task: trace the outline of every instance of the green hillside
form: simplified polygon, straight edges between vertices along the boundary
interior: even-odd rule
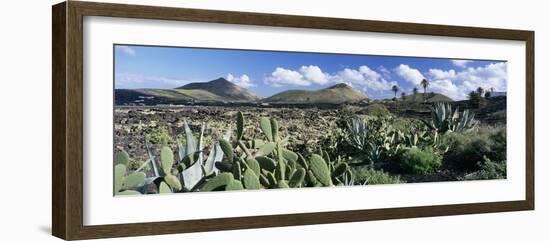
[[[273,103],[297,103],[301,104],[312,103],[327,103],[331,104],[350,103],[354,103],[362,101],[369,98],[357,90],[350,86],[345,84],[338,84],[327,88],[315,91],[301,90],[292,90],[284,91],[280,93],[274,95],[268,98],[263,99],[262,102]]]
[[[426,102],[453,102],[454,100],[444,95],[437,93],[432,93],[427,93],[425,94],[426,100]],[[422,102],[424,99],[424,95],[423,93],[419,93],[415,95],[414,94],[408,95],[405,96],[405,101],[413,101]],[[400,101],[401,99],[402,101],[402,97],[398,97]]]
[[[225,100],[238,101],[255,101],[261,99],[253,93],[223,78],[219,78],[208,82],[198,82],[192,83],[176,88],[176,90],[201,90],[206,91],[218,96],[225,98]]]

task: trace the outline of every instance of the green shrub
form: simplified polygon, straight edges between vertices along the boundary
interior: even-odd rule
[[[392,127],[397,130],[408,133],[418,133],[424,130],[425,128],[424,124],[421,120],[413,118],[397,118],[392,122]]]
[[[444,157],[444,161],[450,168],[465,171],[479,170],[485,161],[485,157],[496,162],[501,162],[507,159],[506,156],[506,133],[505,128],[501,128],[481,127],[477,131],[468,133],[448,133],[443,136],[443,141],[449,146],[449,150]]]
[[[366,114],[372,116],[378,116],[378,117],[382,116],[386,116],[391,115],[391,113],[384,105],[376,103],[372,104],[369,104],[365,109]]]
[[[369,168],[361,167],[363,168],[356,168],[352,169],[352,171],[356,184],[365,184],[369,185],[386,184],[395,184],[402,183],[399,176],[392,176],[382,171]]]
[[[166,127],[161,127],[155,131],[146,135],[147,140],[152,144],[157,144],[168,145],[168,144],[171,140],[168,130]]]
[[[402,169],[406,172],[414,174],[427,174],[439,169],[442,164],[442,158],[440,154],[431,148],[422,149],[415,147],[413,147],[402,152],[399,158],[399,162]]]
[[[464,180],[480,180],[501,179],[505,179],[506,177],[506,161],[494,162],[487,158],[485,158],[485,160],[483,164],[481,164],[481,169],[472,173],[468,174],[464,176]]]
[[[324,136],[320,140],[318,149],[322,149],[326,151],[330,156],[335,158],[339,156],[343,157],[347,157],[356,153],[357,152],[354,147],[349,144],[347,140],[347,134],[346,130],[339,127],[335,127],[335,128],[328,130]]]

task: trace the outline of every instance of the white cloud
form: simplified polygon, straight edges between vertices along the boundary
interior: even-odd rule
[[[447,71],[438,69],[430,69],[427,74],[431,77],[430,83],[428,90],[448,96],[456,100],[466,99],[468,94],[480,87],[487,90],[492,88],[496,91],[506,91],[507,85],[507,74],[506,63],[502,62],[498,63],[494,63],[479,67],[474,68],[470,67],[458,72],[451,69]]]
[[[474,68],[470,67],[465,70],[458,73],[457,75],[457,79],[463,81],[463,84],[469,91],[474,90],[478,87],[483,87],[481,88],[488,89],[493,88],[497,91],[506,91],[507,81],[507,70],[505,61],[498,63],[494,63],[481,67]]]
[[[323,73],[320,67],[312,65],[308,66],[302,66],[299,71],[303,76],[306,80],[313,82],[317,84],[325,84],[329,82],[329,78],[327,74]]]
[[[320,67],[313,65],[307,66],[301,66],[297,71],[278,67],[272,72],[271,76],[264,79],[264,82],[272,86],[279,87],[285,85],[304,86],[308,86],[314,84],[324,85],[330,82],[332,77],[331,75],[322,71]]]
[[[265,78],[264,82],[272,86],[279,87],[284,85],[301,86],[307,86],[315,84],[319,85],[323,85],[331,83],[344,83],[362,90],[366,93],[367,89],[376,91],[387,90],[391,89],[391,86],[397,82],[393,81],[387,81],[381,74],[376,71],[371,69],[367,66],[361,66],[357,69],[350,68],[346,68],[334,74],[330,74],[322,71],[320,67],[312,65],[308,66],[303,66],[296,71],[279,67],[275,69],[269,77]]]
[[[124,46],[118,45],[114,48],[116,48],[116,50],[120,51],[125,54],[129,56],[134,56],[136,55],[136,51],[132,48],[128,46]]]
[[[403,78],[407,81],[413,83],[411,84],[417,85],[421,83],[421,82],[424,78],[423,74],[418,70],[411,67],[405,64],[400,64],[399,66],[395,68],[395,70],[396,74]]]
[[[454,100],[460,100],[465,99],[467,95],[466,94],[461,86],[458,86],[448,79],[440,79],[442,80],[437,80],[431,81],[428,87],[427,91],[429,92],[433,92],[442,94],[451,98]]]
[[[348,81],[358,83],[364,82],[365,80],[365,78],[362,73],[358,70],[346,68],[345,69],[339,72],[337,76],[338,80],[343,81]]]
[[[436,79],[452,79],[456,78],[456,71],[452,69],[447,71],[442,70],[438,69],[429,69],[428,74],[431,78]]]
[[[383,78],[381,74],[371,69],[368,66],[364,65],[359,67],[359,71],[361,72],[365,79],[364,80],[364,85],[365,85],[370,89],[378,91],[385,90],[390,90],[393,84],[394,85],[398,83],[394,81],[388,81],[384,78]]]
[[[470,60],[451,60],[452,64],[459,67],[464,68],[466,68],[469,63],[474,61]]]
[[[382,74],[385,78],[389,79],[391,76],[391,71],[389,70],[384,66],[379,66],[378,69]]]
[[[302,74],[297,71],[286,69],[281,67],[277,67],[272,73],[271,76],[267,77],[264,81],[265,83],[275,87],[279,87],[284,85],[307,86],[311,85],[311,82],[306,79]]]
[[[228,74],[227,76],[227,80],[239,86],[244,88],[248,88],[256,86],[246,74],[244,74],[239,77],[238,76],[236,77],[231,74]]]

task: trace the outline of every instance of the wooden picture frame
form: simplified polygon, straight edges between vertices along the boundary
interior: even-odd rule
[[[283,15],[146,6],[69,1],[53,6],[52,25],[53,29],[52,52],[52,101],[53,107],[52,120],[52,231],[54,236],[68,240],[179,233],[302,225],[438,216],[529,210],[534,210],[534,46],[534,32],[530,31],[407,23],[333,18]],[[83,16],[98,16],[218,23],[322,29],[407,34],[524,41],[526,45],[525,51],[526,69],[526,117],[525,200],[466,204],[409,207],[277,215],[173,221],[163,222],[84,226],[83,221],[83,58]]]

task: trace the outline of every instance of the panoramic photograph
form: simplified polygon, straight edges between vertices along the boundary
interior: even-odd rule
[[[506,101],[508,76],[506,61],[422,57],[293,52],[134,45],[113,45],[114,58],[113,195],[137,195],[148,194],[322,187],[359,186],[369,185],[506,179]]]

